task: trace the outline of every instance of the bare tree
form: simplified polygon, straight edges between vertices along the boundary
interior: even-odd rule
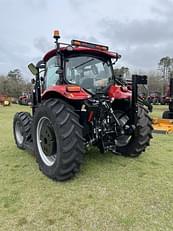
[[[114,73],[116,77],[120,77],[126,79],[128,78],[130,74],[129,69],[128,67],[121,66],[123,67],[114,69]]]
[[[171,75],[173,74],[173,58],[171,58],[168,56],[161,58],[159,64],[158,64],[160,69],[162,73],[162,75],[165,80],[169,80]]]
[[[19,97],[23,92],[27,92],[31,91],[32,87],[32,85],[24,80],[24,79],[19,69],[15,69],[15,70],[10,71],[7,76],[0,76],[0,94],[16,97]]]

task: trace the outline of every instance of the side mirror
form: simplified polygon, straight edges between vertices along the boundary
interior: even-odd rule
[[[28,66],[29,69],[34,76],[36,76],[38,74],[38,70],[34,64],[32,63],[31,62]]]

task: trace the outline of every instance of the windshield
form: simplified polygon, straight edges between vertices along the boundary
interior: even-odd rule
[[[106,61],[106,62],[100,59],[94,57],[88,56],[80,56],[76,57],[71,57],[67,59],[66,60],[66,80],[71,83],[79,85],[84,88],[94,93],[95,93],[97,89],[101,89],[106,87],[112,79],[112,71],[110,63],[110,61]]]

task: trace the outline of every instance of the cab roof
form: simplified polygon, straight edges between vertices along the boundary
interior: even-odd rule
[[[71,55],[83,55],[81,54],[94,55],[99,56],[105,58],[119,59],[121,57],[118,53],[109,51],[104,51],[99,49],[83,47],[76,47],[68,46],[66,47],[61,47],[60,50],[63,53],[68,56]],[[43,61],[46,62],[51,58],[56,55],[57,50],[56,49],[52,49],[54,50],[50,50],[48,53],[47,52],[43,58]]]

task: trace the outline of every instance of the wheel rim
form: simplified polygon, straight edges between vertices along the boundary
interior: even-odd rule
[[[57,146],[56,143],[56,137],[53,126],[52,125],[50,121],[47,117],[41,117],[39,121],[37,126],[36,137],[37,141],[37,145],[40,156],[43,161],[47,166],[51,166],[55,163],[56,159]]]
[[[116,146],[119,147],[123,147],[125,146],[130,142],[132,135],[122,135],[118,137],[117,136],[116,141],[117,141]],[[125,113],[122,111],[118,111],[116,112],[115,113],[115,114],[118,119],[121,126],[124,127],[126,124],[127,126],[127,124],[129,120],[129,118],[127,114],[123,114]]]
[[[15,134],[17,142],[17,143],[21,145],[23,143],[24,139],[23,129],[21,124],[20,121],[17,121],[15,125]]]

